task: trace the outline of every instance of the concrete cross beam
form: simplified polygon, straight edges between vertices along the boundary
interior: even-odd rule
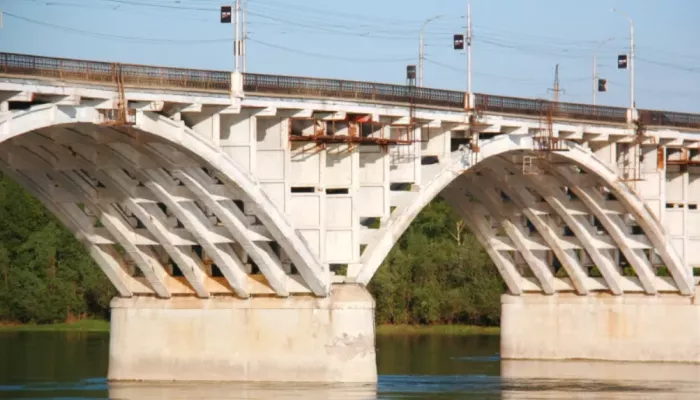
[[[538,280],[545,294],[549,295],[554,294],[553,275],[545,260],[537,256],[528,248],[524,234],[512,221],[514,215],[506,211],[501,198],[496,196],[495,187],[484,179],[478,179],[475,175],[468,176],[464,175],[456,180],[456,184],[461,185],[484,205],[494,219],[495,218],[511,240]]]
[[[287,278],[280,260],[274,253],[268,243],[262,242],[254,242],[248,232],[244,215],[231,200],[217,201],[206,189],[207,177],[200,169],[188,169],[181,171],[177,171],[173,174],[180,179],[220,220],[246,252],[255,262],[279,295],[288,295],[286,288]]]
[[[582,295],[588,294],[589,290],[587,286],[588,277],[573,249],[565,249],[565,244],[563,240],[557,233],[551,223],[551,219],[547,219],[533,212],[531,207],[535,202],[534,196],[528,191],[521,187],[516,187],[505,181],[489,168],[482,168],[481,170],[484,177],[480,180],[483,182],[498,182],[498,187],[505,192],[508,197],[522,210],[523,214],[534,226],[538,233],[542,236],[553,252],[562,264],[578,293]],[[499,158],[495,158],[489,161],[489,165],[494,164],[498,167]]]

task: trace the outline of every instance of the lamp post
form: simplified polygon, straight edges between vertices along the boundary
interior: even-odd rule
[[[628,19],[630,26],[630,58],[629,62],[630,68],[630,108],[633,113],[635,108],[634,87],[634,25],[633,21],[629,15],[614,8],[610,10],[619,14]]]
[[[601,46],[606,43],[610,41],[616,39],[612,37],[599,42],[598,42],[594,51],[593,60],[593,67],[592,80],[593,78],[592,87],[593,88],[592,95],[592,104],[596,106],[596,96],[598,89],[597,80],[598,76],[597,75],[597,54]]]
[[[467,7],[467,30],[466,34],[467,44],[467,92],[470,96],[472,92],[472,73],[471,75],[472,65],[471,47],[472,41],[472,32],[471,9],[471,0],[469,0]]]
[[[423,24],[420,31],[419,54],[419,87],[423,87],[424,69],[424,31],[427,25],[431,22],[442,17],[442,14],[434,17],[427,19]]]

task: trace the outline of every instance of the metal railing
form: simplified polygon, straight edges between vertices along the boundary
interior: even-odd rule
[[[125,87],[132,87],[214,92],[231,92],[231,72],[114,63],[58,58],[10,53],[0,53],[0,75],[52,78],[67,81],[104,84],[115,84],[118,65]],[[243,88],[246,93],[304,97],[316,97],[361,100],[386,103],[413,104],[424,107],[437,107],[463,111],[467,108],[465,92],[368,82],[256,74],[243,74]],[[571,103],[552,103],[546,100],[521,98],[483,94],[474,94],[474,108],[480,112],[505,113],[518,115],[541,116],[551,108],[552,118],[621,123],[627,122],[627,108]],[[681,113],[666,111],[639,110],[639,117],[642,123],[648,126],[661,126],[687,128],[700,128],[700,114]]]
[[[700,114],[682,113],[666,111],[640,110],[639,113],[639,119],[644,125],[649,126],[671,127],[694,128],[700,129]]]
[[[213,71],[114,63],[68,59],[8,53],[0,53],[0,74],[52,78],[69,81],[93,83],[114,83],[117,65],[121,65],[121,73],[125,86],[149,88],[202,90],[229,92],[231,85],[231,73],[223,71]]]
[[[627,109],[618,107],[600,106],[596,106],[585,104],[559,102],[555,103],[545,100],[519,98],[484,94],[475,94],[475,110],[522,115],[541,116],[546,114],[551,106],[551,112],[552,118],[561,119],[579,119],[609,122],[626,122],[627,118]]]
[[[464,109],[465,93],[461,92],[396,85],[354,81],[324,79],[300,77],[253,74],[244,74],[244,92],[273,94],[278,95],[293,95],[309,97],[326,97],[348,99],[367,100],[379,102],[414,103],[418,105]]]

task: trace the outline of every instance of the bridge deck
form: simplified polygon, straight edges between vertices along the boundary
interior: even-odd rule
[[[551,111],[552,118],[610,123],[627,123],[627,110],[621,107],[597,106],[588,104],[560,102],[556,103],[541,99],[532,99],[484,94],[474,94],[474,106],[467,105],[467,97],[465,92],[369,82],[258,74],[244,74],[244,91],[253,94],[305,97],[317,97],[374,102],[412,104],[421,107],[461,110],[471,109],[481,113],[502,113],[540,118]],[[204,70],[116,63],[47,57],[12,53],[0,53],[0,76],[11,77],[27,77],[98,84],[116,84],[119,74],[125,87],[130,87],[227,93],[231,91],[231,73],[227,71]],[[700,114],[653,110],[638,110],[640,121],[647,126],[682,128],[700,128]]]

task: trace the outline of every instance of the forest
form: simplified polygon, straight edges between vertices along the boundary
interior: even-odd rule
[[[370,284],[370,289],[376,300],[377,324],[463,324],[492,326],[499,323],[500,295],[505,289],[496,269],[483,249],[450,208],[438,198],[419,215],[391,252]],[[84,319],[109,319],[109,302],[115,292],[108,280],[94,263],[82,244],[30,194],[11,180],[0,175],[0,290],[0,323],[46,323],[69,322]]]

